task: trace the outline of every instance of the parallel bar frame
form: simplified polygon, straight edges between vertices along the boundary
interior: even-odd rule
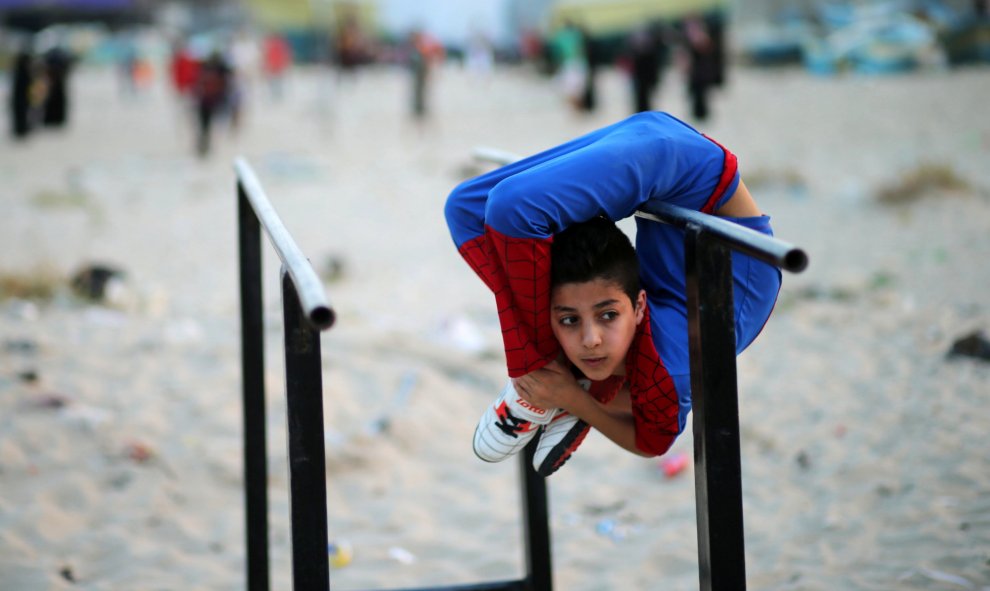
[[[265,364],[263,318],[261,227],[246,195],[246,191],[238,176],[237,181],[239,237],[239,256],[241,315],[243,459],[244,472],[247,591],[268,591],[270,587],[268,545],[267,492],[267,468],[264,370]]]
[[[270,584],[268,545],[263,313],[261,233],[265,230],[282,262],[281,275],[287,413],[293,588],[305,591],[330,589],[326,495],[325,448],[323,434],[322,375],[319,332],[332,326],[336,316],[326,299],[321,283],[278,216],[249,164],[241,158],[235,162],[237,182],[241,309],[246,541],[247,545],[247,590],[268,591]],[[545,479],[531,470],[535,440],[519,456],[522,486],[525,576],[521,579],[405,590],[410,591],[552,591],[552,565]]]
[[[326,483],[322,402],[322,373],[319,332],[333,326],[336,314],[328,302],[320,280],[275,211],[250,165],[242,158],[235,162],[238,215],[242,350],[243,455],[245,486],[246,586],[249,591],[268,591],[270,587],[265,401],[263,300],[261,234],[266,234],[282,262],[281,280],[285,343],[287,419],[294,589],[329,589],[329,558],[327,554]]]
[[[718,217],[651,199],[634,215],[654,222],[670,224],[685,231],[685,254],[694,437],[695,477],[700,584],[702,591],[733,591],[746,589],[743,513],[732,275],[731,262],[732,251],[740,252],[793,273],[802,272],[808,266],[808,256],[802,249]],[[472,153],[476,159],[504,165],[518,161],[521,157],[499,149],[479,146]]]

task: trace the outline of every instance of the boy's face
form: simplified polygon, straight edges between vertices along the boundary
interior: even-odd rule
[[[553,331],[567,358],[591,380],[602,380],[614,375],[622,375],[625,371],[625,358],[638,324],[643,320],[646,302],[644,290],[639,292],[636,302],[632,302],[626,294],[616,283],[601,279],[597,279],[589,282],[563,284],[556,287],[551,294],[551,323]]]

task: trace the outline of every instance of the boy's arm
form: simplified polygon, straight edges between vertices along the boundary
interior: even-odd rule
[[[629,390],[625,385],[609,404],[603,404],[585,391],[561,362],[555,360],[543,368],[513,380],[514,387],[521,397],[528,402],[542,408],[561,408],[589,424],[619,446],[632,453],[650,458],[653,454],[643,452],[636,444],[636,431],[634,418],[632,413]]]
[[[652,454],[643,451],[636,445],[636,430],[630,403],[629,388],[623,387],[618,396],[606,405],[599,402],[593,397],[589,395],[574,397],[573,404],[565,410],[581,419],[600,432],[612,441],[627,451],[643,457],[652,457]]]

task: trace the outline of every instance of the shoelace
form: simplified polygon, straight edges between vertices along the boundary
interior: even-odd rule
[[[524,430],[529,421],[513,416],[507,406],[503,404],[496,413],[499,420],[495,422],[495,426],[508,435],[517,439],[518,433]]]

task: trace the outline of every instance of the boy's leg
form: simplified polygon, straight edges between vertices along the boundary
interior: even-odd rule
[[[543,427],[533,459],[533,467],[540,476],[546,477],[552,474],[566,462],[581,444],[589,432],[591,427],[586,422],[563,410],[554,415],[550,423]],[[631,415],[632,411],[629,388],[623,388],[626,379],[614,378],[593,384],[590,380],[582,379],[577,382],[600,402],[612,409]]]
[[[462,255],[496,295],[505,343],[510,376],[517,376],[540,367],[557,352],[536,330],[549,324],[549,309],[543,301],[549,292],[549,268],[544,272],[533,272],[549,261],[549,237],[558,230],[601,214],[615,220],[629,216],[645,198],[644,191],[652,185],[656,154],[649,150],[635,149],[640,145],[636,137],[651,125],[642,119],[631,126],[620,129],[621,122],[461,184],[450,194],[445,211],[452,235]],[[477,448],[489,435],[498,438],[503,424],[497,409],[514,398],[503,393],[479,424],[475,439],[477,455],[492,457],[499,453]],[[504,446],[488,446],[497,451]]]
[[[591,132],[560,145],[527,157],[465,181],[453,189],[447,200],[445,207],[445,215],[451,234],[458,248],[466,241],[484,234],[487,221],[486,215],[490,193],[498,184],[507,179],[546,162],[559,158],[593,143],[609,133],[614,125]]]
[[[495,401],[487,407],[476,428],[473,438],[473,450],[478,458],[487,462],[499,462],[521,451],[538,433],[543,426],[551,422],[557,412],[555,409],[544,409],[533,407],[519,397],[510,380]]]
[[[577,417],[564,411],[559,411],[548,425],[544,426],[541,431],[536,451],[533,458],[533,468],[540,476],[547,477],[563,466],[580,445],[590,431],[590,425]]]
[[[683,429],[690,406],[690,369],[684,252],[684,232],[667,224],[637,218],[637,250],[641,264],[641,275],[650,305],[654,342],[662,360],[677,384],[681,410],[680,422]],[[774,306],[781,283],[781,272],[776,267],[735,251],[732,255],[733,297],[737,355],[749,346],[763,328]],[[734,222],[772,236],[768,216],[749,218],[729,218]]]
[[[637,219],[637,235],[636,246],[641,266],[641,276],[646,290],[651,299],[683,310],[686,323],[686,276],[684,262],[684,232],[670,225],[643,219]],[[756,337],[769,316],[777,297],[781,283],[781,271],[774,266],[744,254],[732,252],[733,295],[737,337],[737,354],[742,352]],[[726,218],[743,226],[773,236],[768,216],[747,218]]]

